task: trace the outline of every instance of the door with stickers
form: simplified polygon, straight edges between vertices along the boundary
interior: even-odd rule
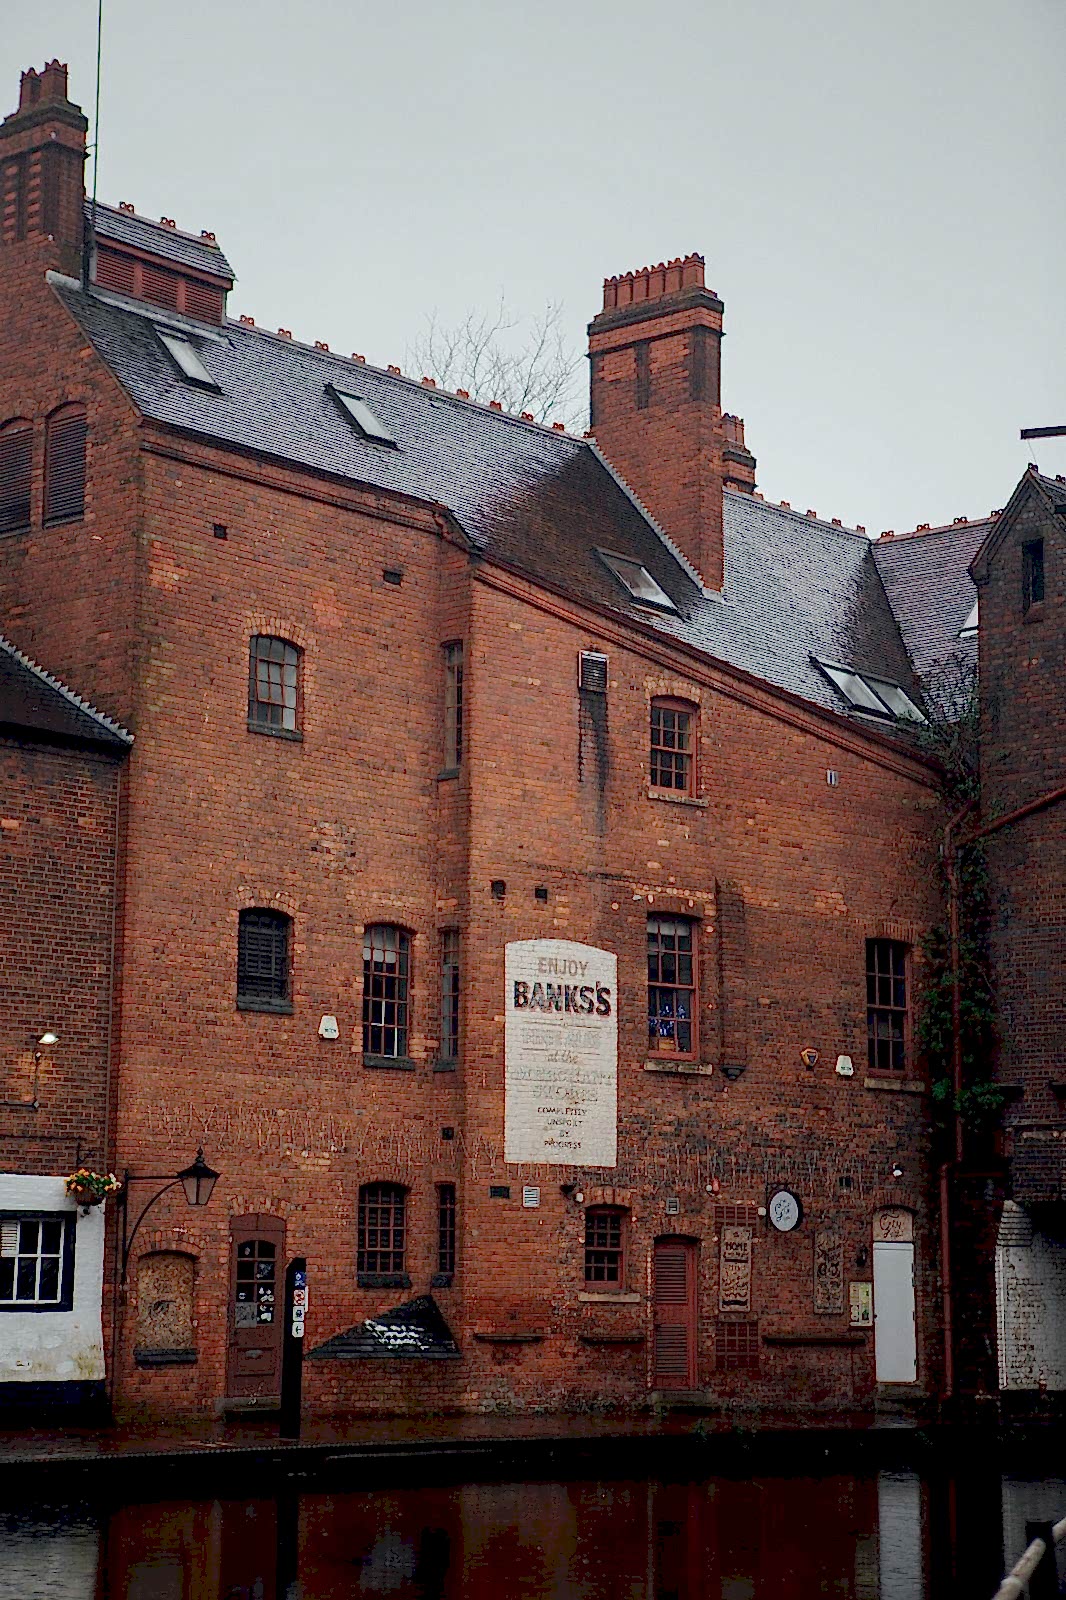
[[[280,1392],[284,1274],[285,1221],[267,1214],[253,1214],[231,1219],[231,1259],[229,1301],[229,1336],[227,1370],[227,1398],[265,1405],[277,1403]]]

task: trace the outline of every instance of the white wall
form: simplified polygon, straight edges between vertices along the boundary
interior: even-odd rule
[[[1043,1380],[1049,1390],[1066,1390],[1066,1246],[1036,1231],[1026,1213],[1013,1202],[1006,1201],[996,1248],[996,1283],[999,1378],[1001,1389],[1037,1389]]]
[[[105,1375],[102,1335],[102,1308],[105,1201],[83,1217],[64,1191],[64,1177],[0,1174],[0,1211],[64,1211],[77,1214],[73,1306],[69,1312],[0,1312],[0,1382],[81,1382],[102,1380]]]

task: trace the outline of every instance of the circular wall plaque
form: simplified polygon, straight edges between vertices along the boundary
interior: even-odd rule
[[[802,1216],[802,1207],[797,1195],[786,1189],[779,1189],[771,1197],[768,1207],[769,1220],[778,1231],[789,1232],[797,1226]]]

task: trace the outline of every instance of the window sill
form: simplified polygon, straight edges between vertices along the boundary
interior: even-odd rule
[[[923,1094],[927,1092],[928,1086],[924,1081],[900,1076],[876,1075],[867,1075],[862,1082],[865,1089],[912,1094]]]
[[[475,1341],[484,1343],[505,1345],[510,1344],[529,1344],[543,1342],[545,1337],[544,1333],[534,1332],[474,1332],[472,1336]]]
[[[641,1304],[642,1297],[639,1292],[632,1291],[606,1292],[597,1292],[585,1291],[578,1294],[577,1299],[580,1304]]]
[[[417,1062],[408,1057],[391,1057],[364,1053],[362,1059],[364,1068],[406,1071],[415,1071]]]
[[[1031,604],[1023,613],[1023,623],[1030,624],[1038,623],[1043,620],[1045,613],[1045,601],[1039,601]]]
[[[194,1349],[154,1349],[146,1348],[134,1350],[135,1364],[139,1367],[153,1368],[195,1364],[198,1360],[198,1351]]]
[[[303,732],[297,728],[293,730],[275,727],[252,721],[250,718],[247,722],[247,730],[252,733],[274,738],[278,738],[292,742],[303,742]]]
[[[387,1273],[357,1272],[357,1287],[367,1289],[397,1288],[402,1289],[409,1289],[411,1285],[410,1275],[406,1273]]]
[[[42,528],[49,528],[68,524],[77,523],[84,521],[84,509],[83,511],[66,516],[46,518],[42,519]]]
[[[32,532],[32,523],[28,522],[19,526],[12,526],[0,529],[0,538],[15,537]]]
[[[269,1013],[280,1015],[292,1015],[294,1011],[293,1001],[273,1000],[251,997],[238,996],[236,1003],[237,1011]]]
[[[644,1344],[645,1336],[639,1333],[631,1334],[599,1334],[583,1333],[578,1335],[578,1342],[591,1346],[638,1346]]]
[[[461,769],[458,767],[444,769],[438,773],[437,778],[438,782],[456,779],[460,777]]]
[[[459,1063],[457,1058],[438,1058],[433,1065],[433,1072],[454,1073],[458,1068]]]
[[[664,1054],[661,1058],[657,1056],[644,1061],[644,1070],[648,1072],[671,1075],[696,1075],[709,1076],[713,1074],[714,1068],[712,1064],[682,1057],[673,1057]]]
[[[710,803],[708,799],[689,795],[678,792],[649,787],[647,791],[647,798],[650,800],[702,809],[707,809]]]
[[[454,1273],[438,1273],[433,1275],[430,1281],[430,1289],[441,1289],[453,1287]]]

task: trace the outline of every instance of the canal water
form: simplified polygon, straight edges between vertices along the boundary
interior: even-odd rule
[[[351,1600],[379,1595],[409,1600],[808,1600],[827,1595],[839,1600],[990,1600],[1004,1568],[1024,1549],[1026,1519],[1059,1517],[1066,1508],[1066,1480],[1031,1481],[969,1470],[963,1478],[927,1478],[903,1471],[860,1476],[716,1478],[700,1482],[620,1481],[490,1483],[349,1493],[287,1493],[276,1499],[210,1499],[121,1504],[0,1506],[0,1595],[5,1600]]]

